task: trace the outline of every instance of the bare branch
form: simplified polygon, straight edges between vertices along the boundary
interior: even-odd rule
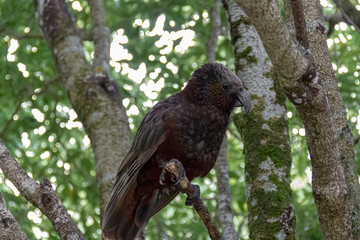
[[[11,116],[8,120],[5,125],[2,129],[0,133],[0,138],[2,138],[13,121],[14,116],[17,114],[20,109],[22,101],[20,100],[22,99],[18,99],[17,105],[16,106]]]
[[[218,193],[217,200],[217,215],[219,219],[222,228],[222,232],[224,239],[231,240],[237,240],[238,238],[236,230],[234,225],[233,218],[233,213],[231,195],[229,181],[229,171],[227,153],[227,139],[225,135],[217,160],[215,164],[217,184],[217,189]]]
[[[208,231],[211,238],[211,239],[216,240],[222,240],[222,238],[215,224],[215,223],[211,217],[206,206],[205,206],[203,202],[200,198],[196,198],[195,202],[193,206],[204,223]],[[185,176],[180,182],[180,186],[183,192],[184,192],[189,196],[194,196],[194,194],[195,190],[193,186]],[[167,172],[174,174],[177,178],[179,177],[180,169],[179,165],[178,165],[174,162],[168,162],[166,166],[164,167]]]
[[[29,239],[27,237],[16,220],[8,209],[6,205],[6,203],[1,193],[0,194],[0,239],[5,240],[10,240],[14,239],[23,240]]]
[[[21,33],[12,29],[4,28],[0,26],[0,34],[3,35],[8,35],[12,38],[19,39],[43,39],[43,36],[40,34],[34,34],[30,32],[28,33]]]
[[[221,17],[220,13],[221,1],[219,0],[214,0],[214,4],[213,6],[211,19],[213,24],[212,25],[212,30],[211,35],[209,41],[207,45],[207,60],[208,62],[212,62],[216,61],[216,46],[218,41],[218,37],[221,31]]]
[[[347,22],[354,26],[354,27],[360,34],[360,14],[359,12],[352,3],[348,0],[334,0],[334,2],[338,8],[339,8],[342,13],[343,17],[346,21]]]
[[[330,36],[333,31],[334,31],[335,25],[339,23],[339,22],[346,21],[342,18],[344,17],[340,14],[334,14],[330,15],[325,15],[324,17],[326,21],[327,21],[329,25],[327,33],[327,36]]]
[[[95,51],[93,64],[93,68],[101,71],[106,74],[109,74],[109,62],[110,58],[109,53],[110,45],[110,41],[109,37],[110,33],[109,29],[106,25],[106,21],[104,8],[101,0],[88,0],[90,8],[90,15],[92,19],[93,28],[92,29],[92,33],[95,47]]]
[[[296,37],[299,42],[306,50],[309,49],[309,41],[307,36],[306,27],[303,4],[302,5],[302,0],[290,0],[292,12],[296,33]]]
[[[61,239],[72,239],[76,240],[85,239],[81,231],[78,229],[60,200],[54,191],[50,182],[48,179],[44,178],[42,183],[40,184],[28,176],[15,159],[10,153],[1,140],[0,141],[0,167],[8,179],[14,184],[21,194],[23,196],[36,207],[40,209],[42,213],[48,217]]]
[[[354,145],[360,142],[360,136],[358,137],[354,140]]]

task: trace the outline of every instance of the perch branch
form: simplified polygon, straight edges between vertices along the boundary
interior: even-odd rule
[[[216,240],[222,240],[222,238],[214,222],[209,213],[207,208],[203,202],[200,198],[196,198],[195,202],[193,206],[204,223],[208,231],[211,238],[211,239]],[[193,196],[195,191],[194,187],[185,176],[180,182],[180,186],[182,191],[184,192],[189,196]],[[174,162],[170,162],[165,166],[165,170],[173,174],[177,177],[179,176],[180,170],[180,166]]]
[[[0,139],[0,167],[6,176],[26,199],[36,207],[40,209],[42,213],[48,217],[61,239],[71,239],[75,240],[86,239],[73,221],[65,208],[53,189],[49,180],[45,178],[43,179],[43,183],[40,184],[30,177],[27,174],[5,146]]]

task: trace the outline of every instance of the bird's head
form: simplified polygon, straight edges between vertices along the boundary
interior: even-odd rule
[[[184,90],[191,101],[204,105],[209,104],[214,105],[227,111],[231,111],[235,107],[243,107],[243,112],[245,116],[250,112],[251,106],[251,99],[249,93],[245,90],[241,81],[235,74],[222,64],[212,62],[204,65],[193,73],[185,89]]]

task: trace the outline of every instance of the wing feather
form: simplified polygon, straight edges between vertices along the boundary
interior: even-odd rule
[[[121,163],[118,172],[115,183],[113,187],[111,197],[105,212],[103,222],[106,226],[107,221],[111,218],[111,214],[112,210],[116,209],[122,198],[129,189],[128,189],[136,179],[137,174],[142,167],[151,157],[155,153],[159,146],[166,138],[166,123],[165,121],[166,115],[170,110],[179,107],[168,101],[162,101],[157,104],[144,118],[133,141],[131,148]]]

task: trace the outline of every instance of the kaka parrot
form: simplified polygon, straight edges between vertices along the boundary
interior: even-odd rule
[[[190,181],[196,177],[204,177],[213,167],[229,123],[230,114],[235,107],[242,107],[245,115],[251,110],[251,100],[240,79],[224,65],[214,62],[205,64],[194,72],[183,90],[157,103],[146,115],[142,121],[129,151],[121,163],[118,172],[109,202],[105,211],[102,224],[103,235],[109,239],[128,240],[134,239],[141,228],[145,227],[151,217],[163,208],[178,195],[180,189],[177,185],[179,181],[168,176],[162,171],[167,162],[175,160],[181,163],[183,167],[183,173]]]

